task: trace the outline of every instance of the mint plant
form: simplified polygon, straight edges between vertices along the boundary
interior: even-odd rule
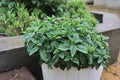
[[[90,67],[95,67],[97,68],[102,65],[103,66],[105,67],[109,57],[108,47],[108,43],[104,41],[108,39],[108,38],[98,33],[93,27],[92,28],[88,22],[83,22],[81,18],[80,17],[74,18],[65,17],[61,17],[57,18],[55,16],[51,17],[48,17],[43,20],[39,20],[37,21],[26,30],[26,34],[24,36],[25,41],[27,48],[29,56],[36,55],[39,57],[41,65],[43,63],[47,64],[49,68],[52,68],[53,66],[58,68],[65,69],[65,68],[70,69],[71,67],[75,67],[78,69]]]

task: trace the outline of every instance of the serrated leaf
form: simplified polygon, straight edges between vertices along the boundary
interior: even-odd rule
[[[95,47],[91,46],[88,47],[88,52],[91,53],[93,53],[95,49]]]
[[[78,33],[74,33],[73,37],[69,36],[68,37],[71,41],[75,43],[82,42],[82,41],[79,37]]]
[[[86,47],[82,45],[78,45],[77,48],[77,50],[83,53],[88,54],[88,51]]]
[[[52,57],[51,63],[50,61],[51,65],[57,64],[56,63],[58,62],[59,58],[59,56],[55,55]]]
[[[89,64],[92,64],[93,63],[93,59],[92,55],[89,54],[88,59],[89,57]]]
[[[99,63],[103,62],[103,58],[99,58],[98,60],[98,64]]]
[[[56,48],[58,47],[58,43],[56,41],[52,41],[51,43],[51,47]]]
[[[43,43],[45,39],[45,36],[42,36],[39,40],[40,43]]]
[[[46,54],[46,51],[42,49],[39,51],[40,56],[43,61],[47,62],[50,58],[51,57],[50,54]]]
[[[64,60],[64,61],[68,61],[72,58],[68,55],[67,55]]]
[[[38,42],[38,40],[36,40],[33,38],[30,40],[35,44],[39,43]]]
[[[31,44],[30,42],[27,48],[27,51],[30,52],[35,45],[35,44],[31,42]]]
[[[77,50],[77,47],[73,45],[71,45],[70,48],[71,56],[73,57],[75,54]]]
[[[59,50],[58,49],[54,49],[56,50],[52,53],[54,54],[58,54],[59,52]]]
[[[80,62],[83,64],[87,63],[86,62],[85,56],[81,53],[80,54]]]
[[[108,40],[110,38],[108,36],[104,36],[102,35],[103,40]]]
[[[67,69],[67,70],[71,69],[72,65],[70,62],[67,62],[67,67],[66,65]]]
[[[72,60],[75,64],[79,65],[79,60],[76,58],[72,58]]]
[[[64,52],[62,52],[58,54],[59,57],[63,59],[65,55]]]
[[[59,45],[58,49],[62,51],[65,51],[69,50],[69,45],[67,44],[63,44]]]
[[[29,52],[29,54],[30,56],[37,52],[39,49],[39,47],[37,46],[33,47]]]
[[[73,38],[75,42],[75,43],[82,42],[82,41],[79,36],[78,33],[74,33]]]
[[[29,44],[29,42],[32,38],[34,35],[34,33],[27,33],[23,36],[26,43],[27,41]]]

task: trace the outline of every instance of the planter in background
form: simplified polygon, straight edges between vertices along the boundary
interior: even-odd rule
[[[93,0],[85,0],[85,2],[89,3],[93,3],[95,1]]]
[[[76,68],[72,68],[69,70],[64,70],[64,71],[58,68],[48,69],[48,66],[45,64],[42,65],[43,76],[43,80],[100,80],[101,75],[103,68],[101,65],[97,71],[95,68],[88,68],[82,69],[78,71]]]
[[[94,4],[95,6],[99,6],[111,8],[118,9],[120,10],[120,0],[94,0]]]
[[[8,35],[5,33],[0,33],[0,37],[6,37]]]

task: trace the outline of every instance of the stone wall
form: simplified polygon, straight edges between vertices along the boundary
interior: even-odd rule
[[[38,58],[34,56],[35,57],[31,57],[27,55],[27,51],[25,47],[24,48],[24,43],[21,36],[17,36],[13,37],[6,37],[0,38],[0,72],[5,72],[13,69],[22,67],[23,66],[27,67],[35,76],[37,79],[37,80],[41,80],[42,76],[40,75],[42,75],[41,68],[38,61]]]
[[[115,29],[117,30],[112,30],[107,32],[103,32],[104,35],[109,36],[110,39],[108,41],[109,45],[110,49],[109,47],[110,53],[109,65],[110,64],[112,64],[117,61],[118,54],[120,47],[120,29]]]
[[[85,2],[89,3],[93,3],[95,1],[93,0],[85,0]]]
[[[102,6],[110,8],[120,9],[120,0],[94,0],[94,5],[97,6]]]

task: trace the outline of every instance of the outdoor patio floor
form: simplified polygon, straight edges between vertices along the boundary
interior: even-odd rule
[[[108,66],[107,70],[103,70],[103,71],[102,75],[101,80],[120,80],[120,50],[119,53],[118,58],[116,62],[109,66]]]

